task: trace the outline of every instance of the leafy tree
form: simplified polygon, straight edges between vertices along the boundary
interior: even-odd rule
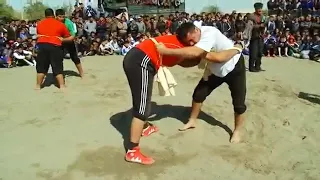
[[[210,5],[212,6],[208,6],[204,8],[203,7],[203,12],[211,13],[214,12],[220,12],[220,8],[216,5]]]
[[[27,4],[24,8],[24,12],[27,17],[27,19],[32,20],[40,19],[44,18],[44,13],[45,9],[49,8],[41,2],[35,2],[37,3]]]
[[[263,9],[262,12],[264,16],[268,16],[269,13],[267,9]]]
[[[13,18],[13,17],[15,13],[14,9],[10,6],[6,4],[5,4],[4,0],[0,0],[0,17],[4,17],[10,19],[8,18]]]
[[[73,9],[73,5],[69,3],[70,4],[64,4],[61,6],[56,7],[55,10],[58,9],[63,9],[66,13],[67,16],[70,16],[72,13]]]

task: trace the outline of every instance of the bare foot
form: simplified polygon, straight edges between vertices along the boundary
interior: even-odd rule
[[[66,86],[62,86],[58,89],[62,92],[66,92]]]
[[[188,123],[183,126],[183,128],[180,128],[179,131],[185,131],[189,129],[192,129],[196,127],[196,120],[194,119],[189,119]]]
[[[231,143],[239,143],[241,140],[241,136],[239,130],[235,130],[232,135],[232,136],[230,140]]]
[[[40,85],[36,85],[37,86],[33,89],[38,91],[39,90],[41,90],[41,86]]]

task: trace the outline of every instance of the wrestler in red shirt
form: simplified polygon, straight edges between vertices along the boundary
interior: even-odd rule
[[[54,15],[54,11],[49,8],[45,10],[45,19],[39,22],[37,26],[37,33],[38,37],[37,44],[38,42],[39,51],[36,59],[37,81],[35,89],[40,90],[45,76],[47,73],[50,65],[51,65],[53,73],[57,80],[59,85],[59,89],[64,89],[65,85],[63,77],[63,56],[62,41],[70,41],[74,38],[70,34],[66,26],[61,22],[55,19]]]
[[[130,142],[126,145],[127,152],[125,157],[126,161],[143,164],[151,164],[155,161],[150,157],[145,156],[140,152],[139,145],[141,135],[146,136],[158,131],[157,127],[147,122],[150,112],[151,100],[154,77],[156,74],[160,66],[170,66],[179,65],[183,67],[191,67],[198,64],[203,56],[210,61],[215,61],[216,63],[218,59],[229,59],[239,51],[232,50],[228,50],[220,52],[200,53],[189,53],[185,55],[171,56],[162,55],[158,53],[158,46],[165,46],[172,49],[182,48],[193,45],[197,42],[187,42],[184,44],[178,40],[179,33],[176,35],[167,35],[154,38],[155,42],[150,39],[144,41],[129,51],[124,58],[123,66],[130,88],[132,95],[133,106],[132,110],[133,114],[133,118],[131,126]],[[185,33],[189,33],[184,30],[177,30]]]

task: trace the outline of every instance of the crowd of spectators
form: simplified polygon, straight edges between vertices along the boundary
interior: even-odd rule
[[[124,12],[115,16],[100,16],[93,10],[84,10],[82,5],[76,7],[70,18],[75,24],[77,31],[76,43],[79,56],[90,56],[99,55],[104,56],[116,54],[120,55],[124,55],[134,46],[148,38],[168,34],[173,34],[181,23],[191,21],[198,25],[214,26],[218,28],[223,34],[237,42],[245,44],[242,34],[245,28],[248,14],[237,13],[236,10],[229,14],[223,14],[219,12],[213,13],[190,14],[183,12],[177,12],[168,16],[144,15],[136,16],[128,15],[128,13]],[[266,28],[266,32],[264,36],[264,54],[267,56],[292,56],[305,59],[315,59],[319,56],[320,48],[319,28],[320,24],[319,8],[320,4],[319,0],[270,0],[267,4],[269,14],[266,18],[265,24]],[[37,54],[36,37],[36,27],[37,21],[28,21],[20,20],[0,24],[0,61],[5,62],[9,62],[9,66],[16,65],[35,65],[34,59]]]

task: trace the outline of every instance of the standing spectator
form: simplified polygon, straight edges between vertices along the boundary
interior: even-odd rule
[[[33,38],[31,39],[36,39],[37,32],[36,31],[36,22],[33,22],[29,24],[29,35]]]
[[[271,33],[271,34],[275,32],[276,26],[276,24],[274,20],[274,16],[270,16],[268,21],[267,24],[267,31]]]
[[[137,17],[137,21],[138,20],[136,23],[138,27],[138,32],[141,33],[145,33],[146,31],[146,27],[144,22],[143,21],[142,17],[138,16],[140,17]]]
[[[248,22],[246,26],[245,35],[246,38],[250,41],[249,48],[249,71],[252,72],[257,72],[261,71],[261,61],[263,53],[263,37],[265,29],[265,19],[262,13],[262,9],[263,5],[262,3],[256,3],[254,4],[255,12],[248,17]]]
[[[74,10],[72,14],[73,17],[79,18],[83,18],[84,15],[82,7],[78,7],[77,4],[74,8]]]
[[[275,21],[276,25],[276,28],[280,30],[281,31],[283,31],[285,28],[285,24],[283,19],[282,16],[277,16],[277,20]]]
[[[121,18],[121,19],[117,21],[117,26],[119,34],[120,37],[124,38],[126,36],[128,28],[127,21],[124,16],[122,17]]]
[[[95,19],[92,17],[90,17],[89,21],[86,22],[84,26],[84,29],[88,36],[89,35],[92,33],[96,33],[96,29],[97,25]]]
[[[175,33],[179,26],[179,22],[177,17],[173,17],[171,25],[170,31],[175,34]]]
[[[271,15],[277,15],[278,13],[278,9],[279,7],[277,5],[276,0],[270,0],[267,2],[268,14]]]
[[[196,27],[201,27],[203,24],[202,17],[199,15],[197,15],[196,20],[195,19],[194,23]]]
[[[166,28],[166,25],[165,20],[163,15],[160,15],[156,26],[157,29],[157,31],[158,29],[161,34],[165,32]]]
[[[137,36],[139,31],[139,27],[136,21],[134,20],[136,19],[132,19],[129,26],[129,31],[133,37],[136,37]]]
[[[106,27],[106,22],[104,17],[100,17],[97,23],[96,24],[96,32],[98,37],[104,41],[107,34],[105,33],[107,32]]]
[[[238,14],[235,25],[235,28],[236,32],[241,32],[241,35],[244,30],[245,28],[245,23],[241,14]]]
[[[230,34],[231,28],[230,24],[227,20],[227,17],[225,16],[223,16],[222,21],[217,24],[218,28],[222,33],[223,34],[228,37],[229,37],[229,32]]]
[[[311,18],[309,16],[305,18],[302,16],[301,18],[300,25],[300,29],[301,33],[303,31],[309,31],[309,28],[310,30],[312,24],[311,22]]]
[[[313,0],[301,0],[300,4],[301,3],[300,7],[301,5],[302,15],[304,16],[308,16],[306,15],[312,14],[313,10],[314,6],[313,8],[314,5],[312,1]]]
[[[300,27],[299,18],[295,18],[292,24],[291,32],[294,34],[295,34],[299,31]]]

